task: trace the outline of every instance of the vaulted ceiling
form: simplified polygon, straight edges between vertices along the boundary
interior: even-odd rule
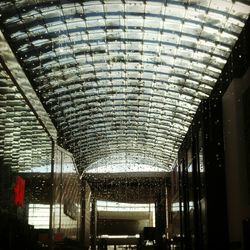
[[[1,26],[5,36],[32,85],[59,132],[59,140],[74,156],[79,170],[83,170],[105,159],[111,158],[130,162],[134,161],[158,165],[168,170],[176,157],[177,150],[185,135],[201,100],[208,97],[224,66],[250,12],[250,1],[212,0],[150,0],[146,1],[118,0],[101,1],[45,0],[2,0],[0,4]]]

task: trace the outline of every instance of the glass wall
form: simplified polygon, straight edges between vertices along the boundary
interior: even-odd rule
[[[74,240],[79,240],[80,234],[81,203],[81,195],[80,180],[79,175],[75,167],[72,156],[67,152],[60,148],[61,147],[56,146],[55,151],[54,163],[53,186],[53,195],[52,218],[52,225],[53,235],[55,242],[60,241],[66,238]]]
[[[39,230],[49,230],[49,198],[52,146],[51,140],[43,127],[31,109],[27,104],[26,99],[22,96],[11,78],[11,74],[2,60],[0,62],[0,221],[0,234],[1,244],[6,246],[7,249],[36,249],[39,235]]]
[[[28,106],[26,99],[21,93],[16,82],[13,79],[11,73],[3,61],[0,61],[0,208],[1,226],[0,224],[1,239],[8,249],[14,249],[26,247],[29,249],[36,249],[40,246],[49,246],[50,236],[55,241],[61,241],[66,238],[73,239],[79,239],[80,217],[80,180],[71,155],[59,147],[54,147],[51,139],[39,119],[33,111],[33,107]],[[52,229],[53,234],[50,234],[50,229]],[[27,246],[27,242],[30,242],[30,246]]]

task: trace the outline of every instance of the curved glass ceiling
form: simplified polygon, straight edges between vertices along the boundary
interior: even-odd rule
[[[64,146],[73,153],[79,169],[83,170],[100,159],[121,153],[126,155],[135,154],[152,158],[164,165],[167,170],[174,161],[179,146],[182,141],[201,100],[208,97],[249,15],[250,9],[248,3],[226,0],[169,0],[127,1],[111,0],[107,1],[39,0],[23,0],[9,1],[5,0],[0,2],[1,22],[6,36],[57,128]]]

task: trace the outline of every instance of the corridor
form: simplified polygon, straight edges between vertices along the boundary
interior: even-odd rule
[[[250,18],[250,0],[0,0],[0,246],[2,250],[64,250],[116,250],[134,249],[197,250],[250,250]]]

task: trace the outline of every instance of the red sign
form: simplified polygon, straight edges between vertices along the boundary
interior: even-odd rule
[[[54,236],[54,241],[63,241],[64,239],[64,234],[62,233],[55,233]]]
[[[15,197],[14,195],[15,201],[15,205],[18,206],[22,207],[24,206],[24,202],[25,186],[25,181],[22,177],[18,176],[17,177],[16,184],[14,190]]]

